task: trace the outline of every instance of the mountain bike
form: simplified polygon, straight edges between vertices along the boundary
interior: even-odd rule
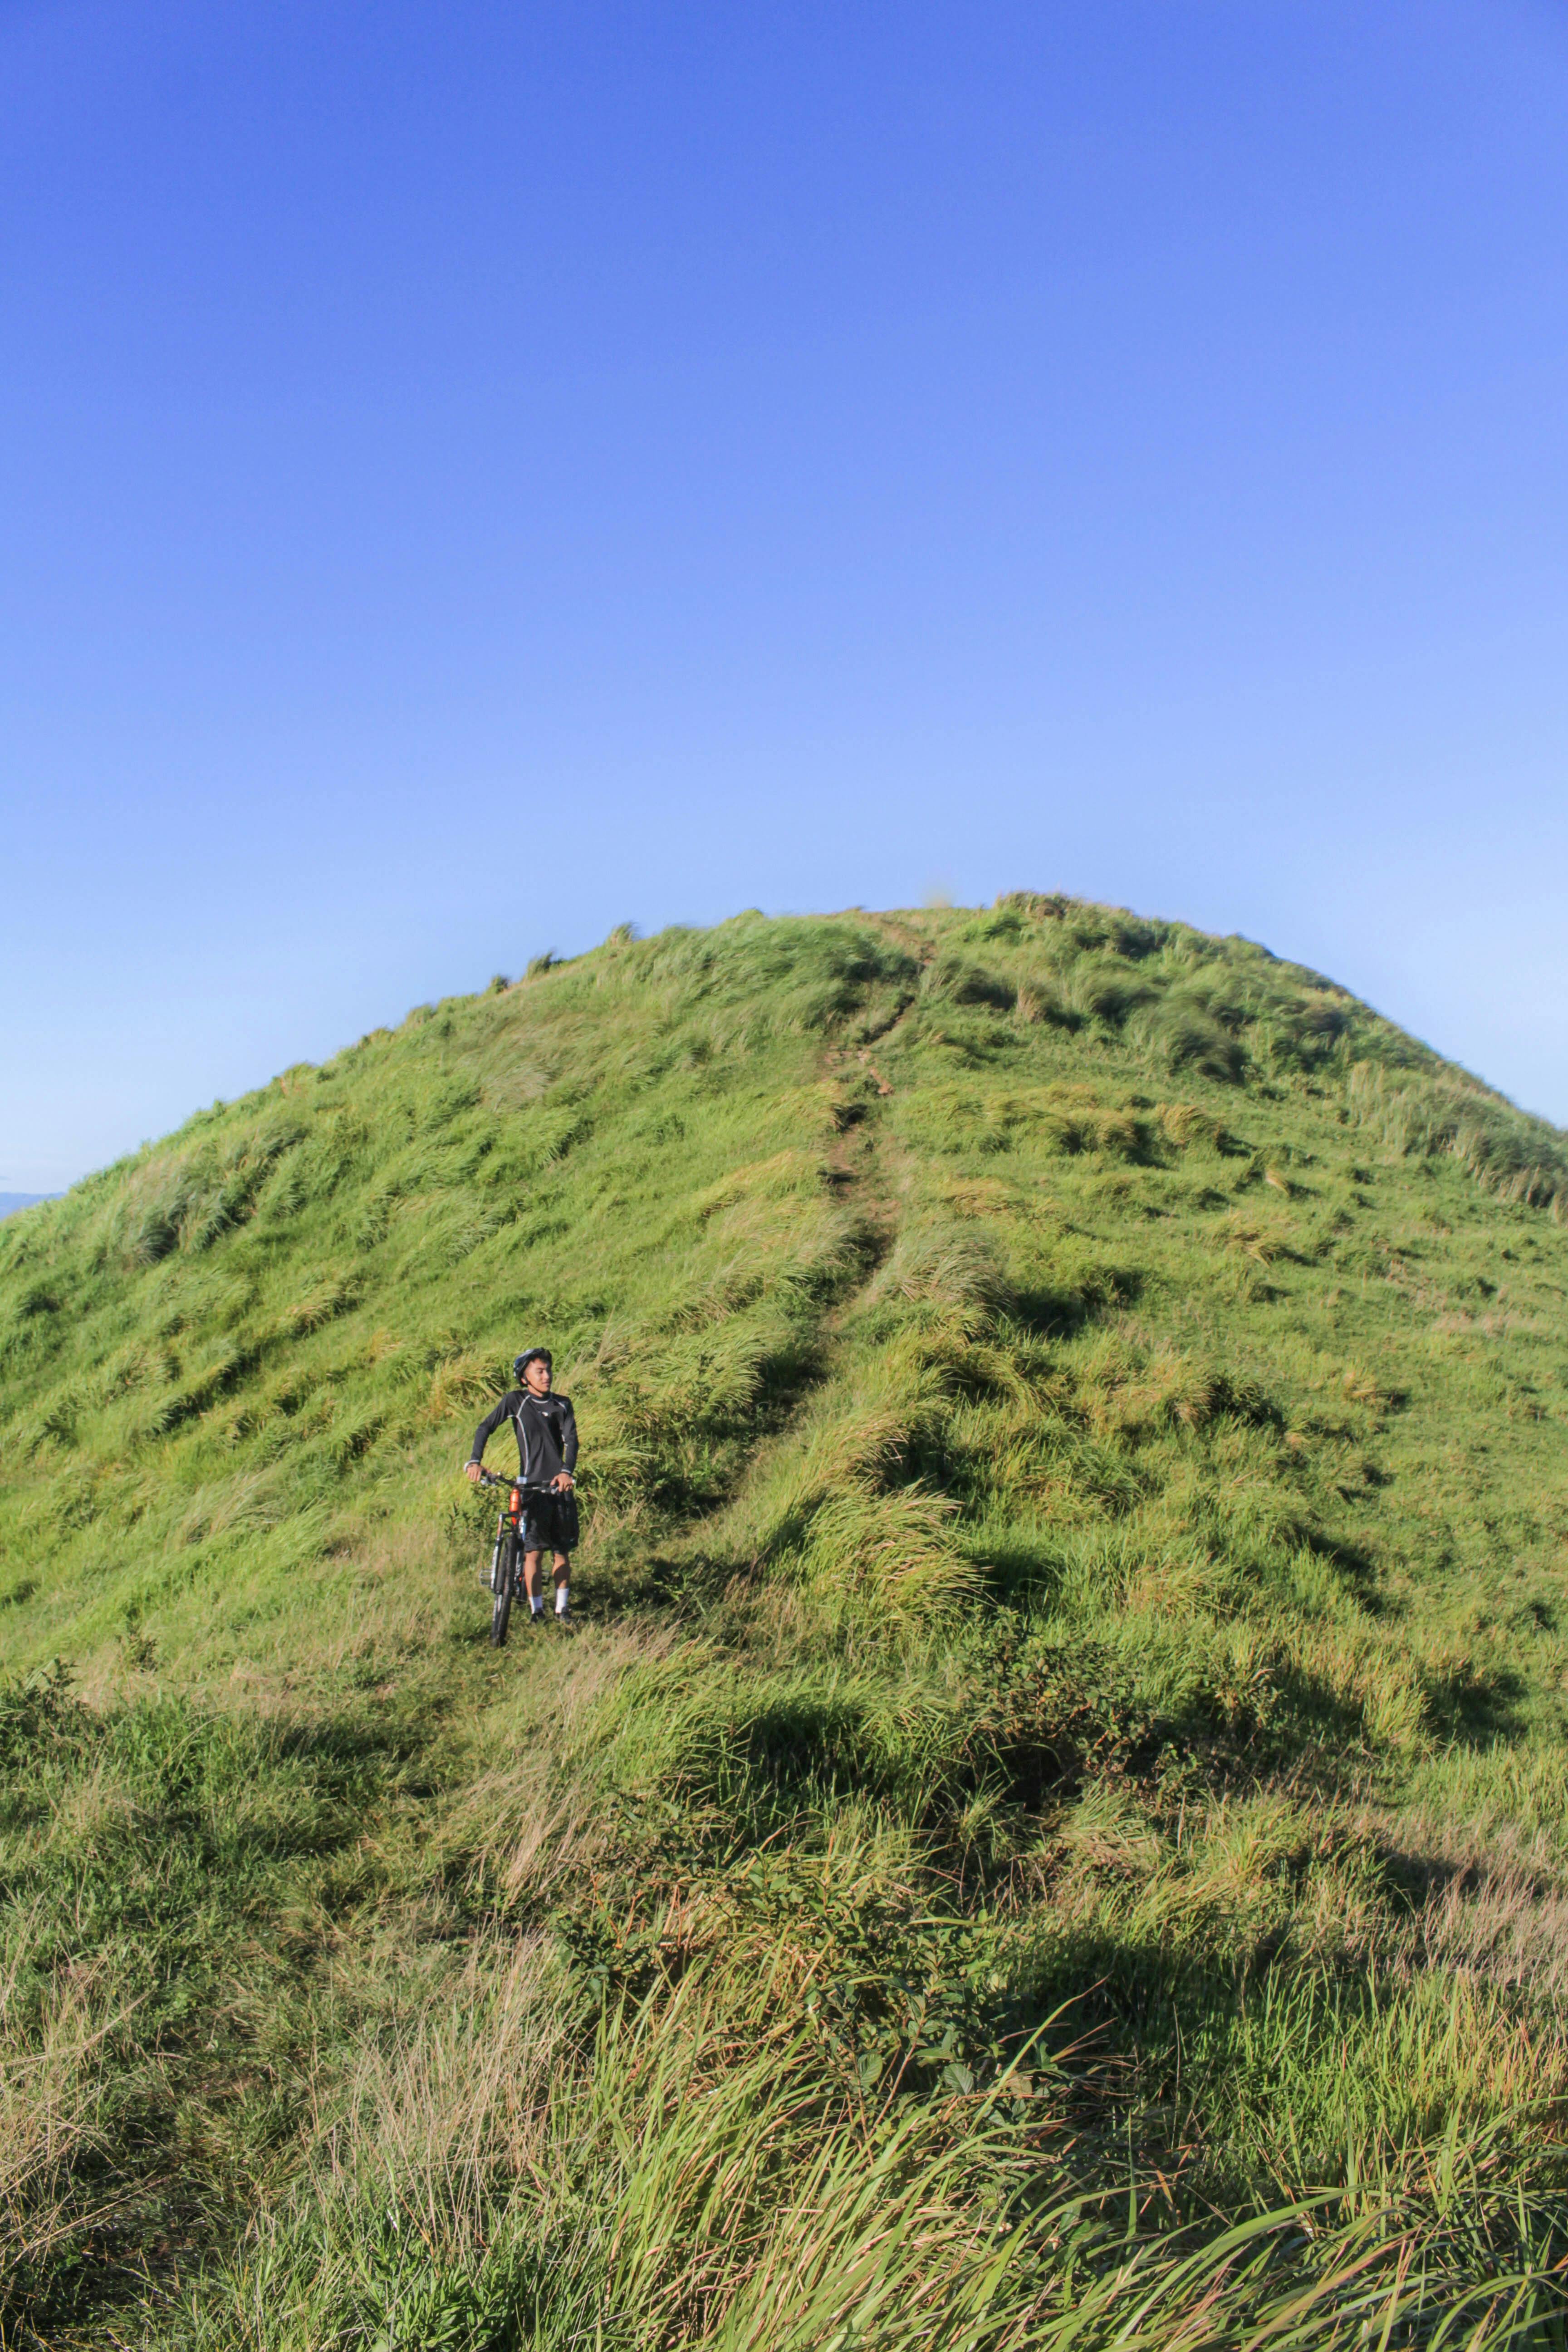
[[[499,1518],[490,1567],[489,1589],[493,1597],[489,1640],[492,1646],[505,1645],[511,1607],[516,1591],[521,1522],[524,1508],[524,1490],[520,1482],[505,1480],[485,1470],[479,1483],[486,1487],[510,1486],[509,1496]]]

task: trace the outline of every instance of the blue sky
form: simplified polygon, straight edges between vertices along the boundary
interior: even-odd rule
[[[1252,937],[1331,973],[1531,1107],[1568,1120],[1568,11],[1542,0],[1120,0],[535,5],[5,2],[0,25],[0,1188],[49,1190],[290,1063],[616,925],[1059,887]]]

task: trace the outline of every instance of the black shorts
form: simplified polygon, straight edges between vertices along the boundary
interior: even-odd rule
[[[520,1531],[520,1549],[525,1553],[553,1551],[570,1555],[577,1547],[579,1537],[578,1507],[574,1493],[557,1493],[547,1489],[524,1489]]]

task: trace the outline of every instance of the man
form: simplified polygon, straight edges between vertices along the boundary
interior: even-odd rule
[[[552,1356],[546,1349],[532,1348],[515,1359],[513,1368],[522,1385],[506,1393],[478,1428],[465,1474],[472,1484],[480,1484],[484,1446],[503,1420],[511,1420],[518,1439],[523,1502],[521,1534],[524,1558],[524,1581],[533,1620],[543,1620],[544,1603],[541,1587],[541,1559],[546,1548],[553,1552],[556,1622],[568,1623],[570,1557],[578,1538],[578,1511],[574,1491],[578,1440],[571,1400],[552,1394]]]

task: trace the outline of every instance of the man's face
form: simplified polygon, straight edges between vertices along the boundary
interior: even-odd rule
[[[538,1358],[534,1358],[525,1366],[523,1377],[526,1387],[536,1395],[542,1395],[549,1392],[552,1383],[552,1373],[550,1366]]]

